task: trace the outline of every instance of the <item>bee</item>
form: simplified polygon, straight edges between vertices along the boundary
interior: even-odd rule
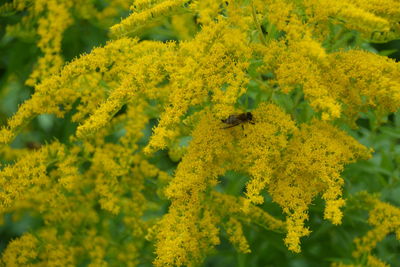
[[[27,149],[30,150],[36,150],[40,149],[41,145],[41,144],[36,142],[30,141],[32,142],[27,142],[26,145]]]
[[[247,122],[253,124],[255,124],[253,120],[253,116],[251,112],[248,112],[244,113],[235,115],[231,115],[226,119],[222,119],[221,121],[226,124],[228,124],[228,126],[221,128],[224,129],[225,129],[233,127]],[[242,126],[243,128],[243,125]]]

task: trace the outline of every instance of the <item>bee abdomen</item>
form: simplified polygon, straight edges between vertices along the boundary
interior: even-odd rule
[[[236,116],[232,115],[231,115],[226,119],[225,119],[220,120],[224,123],[228,124],[232,124],[236,123],[237,119]]]

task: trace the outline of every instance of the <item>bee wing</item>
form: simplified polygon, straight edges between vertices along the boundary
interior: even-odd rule
[[[232,125],[230,125],[222,128],[220,129],[225,129],[234,127],[240,124],[241,123],[236,123]]]

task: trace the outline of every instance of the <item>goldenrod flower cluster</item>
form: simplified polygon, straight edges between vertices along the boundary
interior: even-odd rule
[[[363,209],[368,210],[369,215],[368,224],[372,226],[372,229],[367,232],[364,236],[355,238],[354,242],[355,244],[355,249],[351,255],[363,266],[385,267],[390,266],[372,254],[378,243],[380,242],[390,234],[394,234],[397,240],[400,240],[400,209],[388,203],[383,202],[376,196],[367,193],[364,191],[356,194],[357,207]],[[357,266],[355,265],[345,265],[340,263],[336,263],[332,266]]]
[[[0,7],[1,12],[26,12],[20,22],[7,28],[7,34],[16,38],[35,37],[41,54],[26,84],[34,87],[34,92],[0,130],[0,154],[7,162],[0,170],[0,212],[17,217],[27,213],[42,220],[41,226],[11,241],[0,259],[5,266],[75,266],[83,263],[92,266],[136,266],[149,250],[149,241],[154,245],[154,266],[198,266],[221,242],[221,233],[225,232],[233,246],[242,253],[251,253],[252,248],[245,235],[243,225],[257,225],[280,234],[287,249],[297,253],[301,252],[301,238],[313,233],[307,225],[309,209],[315,199],[320,197],[325,201],[324,218],[335,225],[341,224],[346,201],[343,196],[345,178],[341,175],[346,165],[371,156],[371,151],[338,125],[356,126],[356,120],[368,109],[382,117],[400,108],[400,65],[393,60],[359,48],[351,48],[340,38],[350,32],[358,32],[357,38],[366,41],[389,41],[400,37],[400,3],[395,0],[296,1],[292,0],[212,1],[165,0],[109,1],[105,8],[98,10],[92,1],[40,0],[16,0]],[[371,207],[368,223],[374,228],[356,242],[355,259],[367,254],[369,266],[384,266],[370,251],[391,231],[400,239],[400,215],[398,207],[364,196]],[[34,150],[13,148],[9,145],[40,114],[52,114],[78,125],[66,142],[51,140]],[[109,29],[110,41],[66,63],[62,58],[61,43],[66,29],[79,19],[85,19]],[[231,171],[246,176],[245,188],[235,196],[229,194],[220,187],[222,176]],[[142,37],[152,29],[165,27],[177,37],[166,41],[146,40]],[[282,217],[277,218],[262,206],[267,195],[281,208]],[[230,124],[221,122],[230,116],[252,111],[252,119]],[[166,151],[176,167],[169,169],[157,164],[157,156]],[[309,116],[301,119],[298,112],[307,108]],[[117,23],[122,11],[130,14]],[[152,126],[151,136],[147,138],[146,133]]]

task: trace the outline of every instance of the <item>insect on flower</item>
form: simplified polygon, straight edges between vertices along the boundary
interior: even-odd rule
[[[225,129],[233,127],[247,122],[253,124],[255,124],[253,120],[253,116],[251,112],[248,112],[244,113],[235,115],[231,115],[226,119],[222,119],[221,121],[226,124],[230,125],[222,128],[223,129]],[[243,128],[243,125],[242,126]]]

